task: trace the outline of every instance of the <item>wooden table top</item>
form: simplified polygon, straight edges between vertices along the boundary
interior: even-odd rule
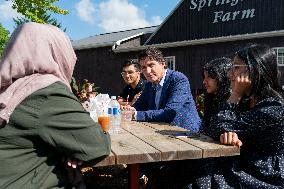
[[[222,145],[210,138],[204,135],[200,135],[186,136],[184,133],[188,131],[182,128],[170,125],[166,123],[154,123],[130,121],[132,122],[122,123],[118,132],[111,134],[111,147],[112,151],[110,155],[96,165],[97,166],[103,166],[121,164],[134,164],[141,163],[165,161],[206,158],[211,157],[232,156],[239,155],[240,151],[238,147],[232,146]]]

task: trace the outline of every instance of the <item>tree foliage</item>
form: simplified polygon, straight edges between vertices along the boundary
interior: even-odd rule
[[[51,15],[49,14],[45,14],[44,13],[43,18],[45,22],[46,23],[50,24],[62,29],[62,27],[61,23],[57,23],[59,22],[54,18],[51,18]],[[18,26],[24,23],[26,23],[32,21],[24,17],[19,18],[18,16],[17,18],[13,18],[13,20],[16,25],[17,26]],[[66,29],[66,28],[64,28],[63,30],[65,33]]]
[[[52,4],[60,0],[12,0],[13,3],[12,8],[16,10],[17,10],[17,12],[23,14],[26,19],[34,22],[43,23],[47,23],[45,17],[50,14],[46,14],[49,13],[61,14],[65,15],[68,14],[68,11],[62,9]]]
[[[9,39],[9,31],[4,28],[0,22],[0,60],[2,55],[2,54],[6,44]]]
[[[59,24],[55,18],[51,18],[51,13],[57,14],[61,14],[65,15],[69,13],[67,12],[69,11],[61,9],[53,4],[60,0],[9,0],[13,2],[12,8],[16,10],[16,11],[24,16],[25,17],[15,18],[13,19],[16,25],[17,26],[24,23],[29,22],[46,23],[51,24],[60,28],[62,27],[60,22]],[[64,32],[66,29],[65,27]]]

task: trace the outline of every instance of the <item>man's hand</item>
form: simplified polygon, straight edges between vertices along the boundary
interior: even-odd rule
[[[141,92],[140,92],[136,94],[131,102],[131,105],[133,105],[141,95],[143,93]]]
[[[127,105],[121,105],[120,108],[122,110],[130,110],[132,108],[129,104]]]
[[[136,111],[137,110],[133,107],[129,105],[123,105],[125,106],[120,106],[120,108],[122,111],[125,110],[130,110],[132,113],[132,119],[136,120],[135,119],[135,115],[134,117]]]
[[[226,132],[220,135],[220,140],[221,144],[233,145],[236,146],[241,147],[242,145],[242,141],[238,139],[238,135],[236,133],[232,132]]]

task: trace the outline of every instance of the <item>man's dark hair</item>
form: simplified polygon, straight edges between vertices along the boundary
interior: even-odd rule
[[[122,66],[122,69],[129,66],[133,65],[135,67],[136,71],[140,71],[140,66],[137,61],[138,60],[129,59],[127,60],[125,60]]]
[[[138,61],[143,60],[146,58],[149,58],[150,60],[154,60],[160,63],[165,63],[166,65],[166,62],[164,58],[163,53],[158,49],[154,47],[150,47],[140,52],[140,54],[138,56]]]

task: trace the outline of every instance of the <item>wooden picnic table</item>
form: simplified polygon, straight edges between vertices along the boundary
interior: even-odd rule
[[[115,133],[111,134],[111,147],[112,151],[110,155],[97,164],[95,166],[105,166],[112,165],[127,164],[129,169],[129,188],[134,189],[139,188],[139,164],[144,163],[179,160],[198,159],[213,157],[232,156],[239,155],[240,152],[238,147],[223,145],[207,136],[203,135],[198,135],[186,136],[185,133],[189,131],[182,128],[170,125],[166,123],[155,123],[130,121],[128,122],[122,123],[119,131]]]

